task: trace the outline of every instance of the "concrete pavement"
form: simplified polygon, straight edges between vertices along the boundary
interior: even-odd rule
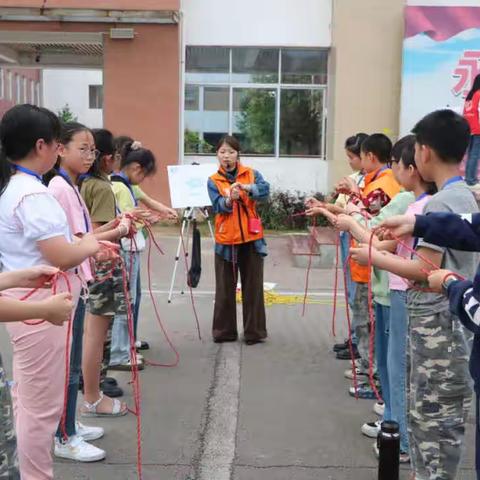
[[[238,343],[219,346],[211,342],[209,334],[213,303],[213,251],[210,239],[203,240],[203,273],[196,302],[204,340],[198,341],[188,295],[176,295],[171,305],[165,301],[177,242],[175,237],[159,237],[167,253],[165,257],[153,256],[153,286],[162,317],[182,358],[177,368],[148,367],[141,373],[143,416],[143,479],[151,480],[376,480],[376,463],[371,448],[373,441],[362,436],[359,429],[363,422],[377,419],[371,411],[374,402],[353,399],[347,395],[348,382],[342,376],[349,363],[335,360],[330,348],[333,341],[330,332],[331,305],[308,305],[305,317],[301,317],[301,305],[275,305],[267,309],[269,340],[264,345],[248,346]],[[55,464],[56,479],[132,480],[136,478],[135,417],[130,416],[94,422],[105,427],[106,437],[94,443],[108,452],[105,462],[89,465],[60,461]],[[278,283],[276,290],[302,293],[306,270],[295,268],[289,255],[285,236],[269,239],[270,255],[266,260],[265,281]],[[147,359],[169,362],[173,357],[156,323],[148,294],[144,292],[140,324],[141,338],[148,339],[153,348],[145,355]],[[329,295],[333,284],[333,271],[312,270],[311,284],[313,293]],[[460,480],[473,480],[472,458],[473,442],[471,422],[467,438],[467,453]],[[126,393],[125,401],[133,403],[127,373],[115,373]],[[339,339],[343,339],[344,323],[343,309],[339,309]],[[9,351],[5,332],[1,337],[2,352]],[[404,469],[401,480],[406,480],[408,472]],[[143,277],[146,290],[146,271],[144,267]],[[5,353],[6,364],[11,360]]]

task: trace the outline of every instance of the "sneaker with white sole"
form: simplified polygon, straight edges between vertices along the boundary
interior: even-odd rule
[[[361,433],[370,438],[377,438],[379,433],[381,429],[381,421],[377,421],[375,422],[371,422],[363,424],[361,428]]]
[[[104,436],[104,429],[101,427],[87,426],[77,421],[76,424],[76,429],[77,435],[81,436],[85,441],[92,441],[100,439]]]
[[[355,369],[356,377],[360,384],[360,381],[367,380],[368,382],[369,376],[368,372],[365,372],[361,371],[357,366]],[[353,370],[352,368],[345,370],[344,375],[345,378],[352,380],[354,379]]]
[[[99,448],[86,442],[81,436],[76,435],[69,438],[65,443],[56,438],[55,439],[54,455],[57,457],[82,462],[94,462],[102,460],[106,457],[106,452]]]
[[[374,405],[373,409],[374,413],[383,418],[385,409],[385,405],[384,402],[379,402],[377,401]]]

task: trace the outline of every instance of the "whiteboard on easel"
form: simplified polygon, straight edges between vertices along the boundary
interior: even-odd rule
[[[215,162],[210,164],[194,165],[173,165],[167,167],[172,208],[203,207],[212,205],[208,194],[207,187],[208,178],[218,170],[218,166]]]

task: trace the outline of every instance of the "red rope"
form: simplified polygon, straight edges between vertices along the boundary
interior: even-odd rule
[[[374,381],[374,358],[373,360],[374,353],[375,331],[375,320],[373,302],[372,279],[372,270],[373,266],[372,261],[372,252],[374,236],[373,231],[369,241],[368,276],[368,306],[370,327],[369,350],[369,379],[370,385],[378,401],[381,402],[382,400]]]
[[[128,282],[125,262],[120,257],[122,276],[123,290],[127,307],[127,321],[130,344],[131,372],[131,381],[134,397],[134,410],[128,409],[137,418],[137,426],[136,430],[137,436],[137,472],[139,480],[142,480],[142,461],[141,420],[141,398],[139,377],[138,370],[137,356],[135,344],[134,325],[131,298],[128,287]],[[133,263],[131,256],[129,261]]]
[[[336,246],[335,271],[334,288],[333,308],[332,315],[332,335],[336,338],[336,324],[335,326],[336,320],[337,303],[338,289],[338,274],[340,259],[340,233],[337,231],[335,244]]]
[[[358,401],[358,383],[357,379],[355,358],[353,349],[352,332],[352,327],[349,307],[348,300],[349,294],[347,277],[347,273],[348,265],[350,260],[350,256],[348,256],[345,261],[343,268],[344,289],[345,293],[346,316],[347,320],[348,332],[349,337],[348,340],[348,344],[351,362],[352,364],[352,370],[354,387],[355,397]]]
[[[66,415],[68,396],[68,390],[70,371],[70,360],[71,342],[73,323],[71,316],[68,322],[65,349],[65,371],[64,396],[62,416],[60,422],[60,427],[62,435],[64,439],[68,438],[66,431]],[[68,292],[71,294],[72,290],[71,284],[67,273],[60,271],[47,279],[42,286],[36,288],[31,290],[27,294],[20,298],[20,301],[25,301],[29,299],[45,285],[50,283],[52,295],[56,295],[58,283],[60,278],[64,280],[66,284]],[[37,321],[24,321],[23,323],[29,326],[37,326],[46,322],[43,318]]]
[[[153,239],[152,241],[153,235],[149,229],[147,230],[149,233],[149,238],[147,254],[147,269],[148,287],[150,299],[151,299],[157,321],[163,333],[165,338],[171,349],[174,353],[175,357],[175,361],[169,364],[154,362],[150,360],[146,363],[149,365],[158,367],[162,367],[171,368],[175,367],[179,364],[180,358],[179,353],[175,347],[168,334],[166,328],[162,322],[157,303],[153,294],[152,288],[151,269],[151,257],[152,245],[154,245],[158,248],[157,244]]]
[[[315,234],[316,221],[316,217],[312,217],[312,233],[310,237],[310,246],[309,259],[306,273],[305,286],[305,291],[304,295],[303,304],[302,317],[305,316],[306,308],[306,302],[308,294],[309,284],[309,280],[312,263],[313,251],[316,239]]]

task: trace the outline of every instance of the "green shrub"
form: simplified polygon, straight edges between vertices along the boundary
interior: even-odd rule
[[[265,229],[280,231],[289,230],[305,230],[312,222],[311,218],[304,216],[294,216],[294,215],[305,211],[305,202],[306,198],[313,195],[306,195],[300,192],[282,191],[272,191],[268,200],[257,204],[258,211]],[[325,218],[320,216],[316,218],[316,226],[326,226],[328,223]],[[314,197],[322,201],[326,198],[322,193],[315,193]]]

